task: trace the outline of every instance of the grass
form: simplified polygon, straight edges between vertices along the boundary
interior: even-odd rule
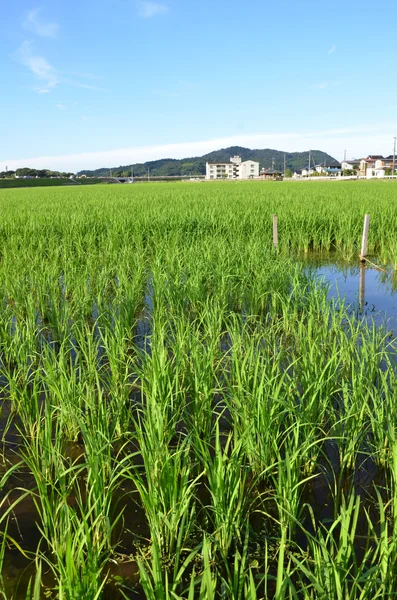
[[[0,179],[0,189],[23,188],[50,187],[63,186],[86,185],[98,184],[103,183],[100,179],[91,178],[87,179],[71,180],[67,178],[37,178],[33,179]]]
[[[328,301],[326,287],[296,259],[302,253],[334,251],[339,257],[358,259],[363,213],[371,211],[370,251],[382,262],[395,263],[393,182],[369,182],[294,184],[231,183],[210,185],[184,184],[7,190],[0,193],[0,376],[3,412],[2,419],[0,526],[2,532],[0,589],[4,598],[61,598],[66,600],[120,598],[180,599],[391,598],[397,593],[396,545],[397,413],[395,341],[388,331],[375,328],[342,301]],[[12,552],[21,552],[26,573],[11,581],[7,570]],[[271,214],[279,215],[280,248],[272,249]],[[25,512],[36,523],[32,539],[24,532]]]

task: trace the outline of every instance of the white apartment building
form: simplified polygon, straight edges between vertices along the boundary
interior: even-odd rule
[[[241,161],[241,157],[235,156],[230,158],[230,162],[206,162],[206,179],[251,179],[259,176],[259,162],[249,160],[245,161]]]

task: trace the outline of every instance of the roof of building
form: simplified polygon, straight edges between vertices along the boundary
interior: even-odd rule
[[[271,169],[262,169],[260,173],[262,175],[281,175],[282,173],[282,172],[277,170]]]
[[[315,165],[316,167],[333,168],[340,168],[341,164],[337,161],[328,161],[330,162],[325,162]]]

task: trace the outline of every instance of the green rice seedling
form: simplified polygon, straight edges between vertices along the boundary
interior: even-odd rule
[[[163,448],[161,454],[153,456],[152,447],[147,442],[148,435],[140,434],[138,438],[144,471],[138,466],[131,471],[131,477],[137,489],[149,526],[152,541],[155,539],[164,561],[171,563],[188,542],[195,520],[195,492],[200,476],[193,477],[189,454],[189,439],[184,440],[175,450]]]
[[[198,595],[199,600],[215,600],[217,596],[217,589],[218,581],[216,573],[212,565],[214,560],[211,543],[206,536],[203,540],[202,550],[203,570],[197,583],[200,582],[199,594]]]
[[[341,600],[345,598],[372,598],[384,597],[382,593],[379,594],[379,580],[377,574],[377,565],[371,565],[372,549],[367,547],[364,551],[364,556],[359,560],[356,553],[357,533],[357,526],[360,509],[360,498],[351,492],[346,502],[343,497],[340,513],[328,529],[317,528],[314,536],[308,534],[309,549],[307,559],[299,559],[292,554],[291,558],[297,568],[296,572],[300,575],[304,598],[314,598],[324,600],[331,597]]]
[[[212,311],[206,306],[199,320],[189,325],[188,330],[185,323],[183,343],[181,337],[177,338],[177,345],[184,348],[183,367],[183,386],[186,402],[183,418],[187,431],[191,432],[196,437],[207,440],[211,438],[214,425],[214,419],[217,412],[223,408],[217,407],[220,397],[221,385],[220,379],[222,372],[222,355],[220,348],[221,326],[220,327],[221,311],[214,306]]]
[[[211,525],[213,539],[215,547],[223,558],[227,558],[232,547],[243,543],[245,525],[249,517],[252,500],[251,493],[254,486],[254,481],[249,479],[249,471],[244,461],[243,447],[241,441],[234,442],[230,433],[224,441],[221,436],[218,422],[216,426],[213,452],[207,441],[200,442],[197,438],[196,443],[201,445],[196,449],[196,455],[200,455],[212,503],[204,507]]]
[[[141,583],[145,596],[149,600],[178,600],[184,598],[189,587],[188,600],[193,600],[194,596],[194,589],[197,584],[193,563],[200,549],[199,547],[187,551],[182,559],[182,536],[177,543],[175,559],[174,564],[172,569],[165,568],[160,547],[156,538],[153,538],[150,549],[149,557],[143,553],[140,557],[137,557],[141,579]],[[193,571],[190,577],[190,586],[188,583],[189,571]]]
[[[226,576],[220,575],[220,580],[221,596],[225,598],[232,598],[236,600],[242,600],[248,597],[253,599],[257,597],[257,591],[250,565],[249,546],[249,525],[247,522],[244,540],[241,551],[237,547],[235,551],[234,558],[230,565],[228,561],[222,563],[226,572]]]

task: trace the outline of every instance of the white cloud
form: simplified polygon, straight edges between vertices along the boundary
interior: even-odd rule
[[[34,53],[33,44],[29,41],[24,41],[16,53],[16,57],[19,62],[26,67],[39,79],[45,82],[46,89],[55,87],[59,81],[56,71],[48,62],[45,58]]]
[[[144,18],[151,18],[158,15],[166,13],[169,10],[167,5],[149,0],[139,0],[137,3],[138,14]]]
[[[63,104],[59,103],[55,105],[57,106],[56,107],[62,110],[65,110],[66,108]]]
[[[59,27],[58,23],[44,22],[40,17],[40,9],[35,8],[28,13],[26,18],[23,23],[23,27],[27,30],[41,37],[48,37],[52,38],[56,37]]]
[[[110,90],[105,88],[88,84],[86,84],[67,79],[62,79],[63,83],[65,83],[74,87],[96,91],[103,92],[109,92]]]
[[[345,148],[349,148],[349,157],[373,154],[391,154],[393,142],[393,133],[397,128],[397,121],[373,124],[372,127],[359,127],[318,131],[244,135],[244,134],[195,142],[172,143],[167,145],[134,147],[121,148],[112,150],[85,152],[68,155],[21,158],[14,160],[8,157],[0,161],[0,170],[4,170],[7,164],[11,170],[28,165],[33,168],[46,168],[71,171],[123,165],[168,157],[175,158],[180,158],[192,156],[199,156],[211,151],[230,146],[238,145],[253,148],[271,148],[291,152],[295,151],[322,150],[341,160]]]
[[[317,83],[312,85],[312,87],[319,89],[324,89],[329,86],[328,82],[325,82],[321,83]]]
[[[17,51],[15,55],[16,60],[21,64],[27,67],[33,74],[36,78],[44,82],[45,87],[38,88],[34,88],[34,91],[41,94],[47,93],[58,84],[61,83],[75,87],[100,92],[107,92],[110,90],[101,87],[72,80],[61,77],[57,70],[48,62],[46,58],[35,53],[32,42],[25,40]]]
[[[336,50],[336,45],[334,44],[329,48],[328,53],[329,55],[335,52]]]

